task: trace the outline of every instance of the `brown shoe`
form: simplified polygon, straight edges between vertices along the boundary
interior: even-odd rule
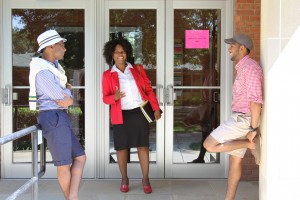
[[[262,134],[258,133],[257,134],[253,140],[256,145],[256,148],[251,150],[251,152],[255,159],[255,163],[258,165],[260,165],[261,151],[261,135]]]

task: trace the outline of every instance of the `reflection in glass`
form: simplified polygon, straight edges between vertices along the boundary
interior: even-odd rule
[[[174,103],[174,135],[173,158],[173,163],[185,163],[189,162],[198,163],[218,162],[218,154],[214,153],[207,153],[202,144],[205,139],[211,132],[215,128],[219,125],[220,121],[219,117],[220,115],[220,105],[218,101],[207,101],[200,98],[203,93],[211,93],[218,94],[220,90],[205,90],[197,89],[189,90],[174,90],[177,95],[177,99]]]
[[[220,22],[220,10],[200,9],[183,9],[185,10],[176,9],[174,12],[174,85],[176,96],[174,103],[174,130],[173,163],[206,163],[219,162],[219,153],[207,153],[202,144],[205,139],[210,133],[215,128],[219,125],[220,105],[219,101],[220,75]],[[185,34],[187,30],[209,30],[209,36],[207,41],[210,47],[206,48],[200,47],[190,48],[186,48],[185,45],[188,39]]]
[[[30,111],[28,105],[29,83],[29,64],[32,57],[41,56],[36,52],[38,48],[37,39],[38,35],[46,30],[53,29],[57,30],[62,37],[68,39],[64,46],[67,50],[64,57],[60,62],[66,72],[68,78],[68,82],[73,85],[72,93],[74,101],[74,105],[68,108],[71,119],[72,127],[78,139],[83,146],[85,145],[84,122],[84,90],[85,92],[84,74],[84,10],[80,9],[76,10],[72,9],[56,9],[52,10],[48,9],[12,9],[12,37],[13,83],[13,131],[17,131],[24,128],[28,127],[37,123],[36,117],[39,111]],[[13,142],[13,158],[14,162],[31,162],[31,139],[29,135]],[[50,153],[46,161],[52,161]]]
[[[125,9],[111,9],[110,12],[110,39],[123,38],[127,38],[132,45],[134,58],[130,62],[143,65],[150,80],[152,86],[156,86],[156,17],[156,10],[146,9],[148,10],[133,9],[135,10]],[[150,162],[156,162],[156,122],[150,124]],[[113,135],[113,129],[111,124],[110,126],[110,163],[117,162],[116,151],[114,150]],[[128,158],[128,162],[137,162],[139,161],[136,148],[131,148]]]

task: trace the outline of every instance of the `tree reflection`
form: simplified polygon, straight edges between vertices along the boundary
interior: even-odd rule
[[[142,59],[142,63],[148,66],[156,67],[156,27],[157,29],[156,22],[156,10],[141,10],[115,9],[110,11],[110,27],[123,27],[134,26],[138,28],[143,33],[138,37],[134,39],[141,41],[141,46],[142,52],[137,52]],[[133,48],[137,48],[134,45]]]
[[[182,40],[184,37],[184,30],[209,30],[210,36],[210,45],[209,49],[185,49],[186,53],[184,53],[184,59],[183,63],[199,64],[199,60],[206,54],[210,51],[212,58],[212,62],[214,65],[217,60],[218,46],[217,39],[218,41],[218,34],[220,34],[220,15],[220,10],[200,9],[191,9],[187,10],[175,10],[174,26],[174,30],[179,34],[176,35],[182,35]],[[218,30],[219,33],[217,34]]]
[[[13,45],[13,53],[16,54],[33,53],[38,49],[38,45],[36,40],[38,35],[47,30],[51,29],[55,29],[59,32],[61,36],[67,39],[66,48],[68,50],[65,55],[65,59],[61,63],[69,68],[75,69],[83,67],[84,47],[84,11],[80,9],[54,9],[14,9],[12,12],[12,17],[13,25],[12,29]]]

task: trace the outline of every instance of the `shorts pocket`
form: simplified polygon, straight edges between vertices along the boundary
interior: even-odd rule
[[[53,112],[47,116],[49,122],[49,126],[50,125],[54,127],[58,127],[57,126],[59,122],[59,116],[57,112]]]
[[[241,123],[248,126],[250,125],[250,118],[249,117],[245,117],[245,115],[237,115],[237,122],[240,123]]]

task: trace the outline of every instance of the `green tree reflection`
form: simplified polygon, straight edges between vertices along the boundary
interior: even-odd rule
[[[84,11],[81,9],[22,9],[13,9],[12,12],[12,33],[13,53],[15,54],[34,53],[38,49],[38,45],[36,40],[38,35],[43,32],[47,30],[54,29],[58,31],[60,35],[68,40],[66,44],[67,51],[64,59],[61,64],[71,69],[75,69],[82,68],[83,64],[84,50]]]

